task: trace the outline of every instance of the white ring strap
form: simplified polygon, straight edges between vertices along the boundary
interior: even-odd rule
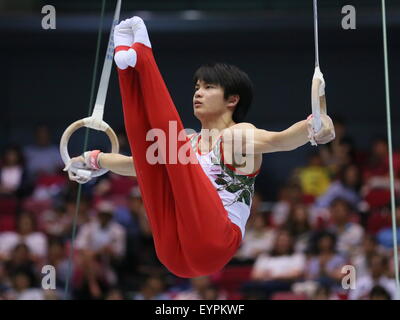
[[[318,132],[322,126],[321,118],[321,114],[327,114],[326,100],[325,95],[320,96],[320,87],[322,84],[322,80],[315,77],[317,73],[321,74],[319,66],[319,51],[318,28],[318,13],[317,0],[313,0],[314,22],[314,33],[315,55],[315,67],[314,76],[312,81],[311,96],[312,114],[313,116],[312,121],[312,125],[314,134]],[[313,146],[317,144],[312,142]]]
[[[107,49],[96,100],[95,106],[93,110],[92,116],[79,120],[71,124],[63,133],[60,143],[60,153],[63,161],[66,165],[71,161],[68,151],[68,143],[71,136],[75,131],[82,127],[86,127],[105,132],[109,138],[112,146],[112,153],[119,153],[119,145],[117,137],[115,133],[107,123],[103,121],[104,108],[112,66],[114,51],[113,32],[119,20],[121,5],[121,0],[118,0],[115,11]],[[91,171],[91,177],[99,177],[109,171],[106,169],[99,169],[101,170]]]

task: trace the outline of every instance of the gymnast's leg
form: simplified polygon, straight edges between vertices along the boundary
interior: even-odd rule
[[[152,231],[157,254],[161,262],[172,272],[182,277],[190,277],[198,275],[190,266],[181,247],[177,229],[177,223],[175,215],[175,203],[165,166],[161,164],[156,164],[152,165],[146,160],[145,153],[152,142],[146,141],[146,134],[151,128],[146,115],[137,72],[127,64],[122,66],[117,61],[117,65],[125,69],[118,68],[118,72],[127,134],[135,164],[136,172],[146,211]],[[116,58],[121,58],[120,54],[127,55],[132,54],[119,51],[130,47],[119,46],[116,51]],[[132,40],[127,39],[127,44],[133,44],[133,37]],[[121,23],[117,28],[124,27],[124,23]]]
[[[179,160],[174,164],[167,162],[170,157],[169,150],[169,143],[167,138],[166,153],[164,157],[166,161],[163,179],[167,179],[169,183],[153,180],[148,181],[149,185],[142,193],[151,193],[146,197],[148,202],[155,202],[162,201],[163,205],[148,212],[153,222],[163,215],[160,211],[174,209],[175,226],[181,248],[191,267],[200,275],[208,274],[218,271],[229,261],[236,251],[241,241],[241,233],[239,228],[229,220],[227,213],[214,187],[198,163],[181,164]],[[135,43],[129,48],[125,47],[117,48],[117,51],[123,51],[127,54],[133,55],[134,78],[126,78],[125,71],[119,70],[120,83],[124,109],[126,129],[132,146],[132,151],[138,173],[139,184],[150,178],[154,165],[144,164],[146,151],[143,149],[150,144],[143,143],[139,151],[135,150],[135,143],[144,142],[146,132],[138,133],[136,113],[145,114],[151,128],[160,128],[168,138],[170,129],[169,121],[176,122],[177,133],[184,129],[180,119],[154,59],[146,28],[141,18],[134,17],[131,25],[135,33]],[[172,192],[175,206],[163,207],[167,192]],[[178,151],[188,140],[183,141],[176,141]],[[169,247],[165,244],[155,243],[162,248]],[[160,254],[168,255],[168,249]],[[159,191],[152,194],[152,188]],[[166,221],[157,222],[160,226]],[[142,158],[137,164],[137,157]],[[158,232],[166,232],[164,229]]]

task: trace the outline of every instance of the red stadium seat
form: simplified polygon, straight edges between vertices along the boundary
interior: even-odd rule
[[[37,216],[41,215],[45,210],[48,210],[52,208],[52,200],[48,199],[44,200],[37,200],[33,198],[27,198],[23,203],[23,210],[25,210],[33,213]]]
[[[390,190],[384,189],[373,189],[365,196],[365,200],[369,205],[372,209],[378,208],[386,205],[389,204],[390,200]]]
[[[240,288],[242,284],[250,280],[250,275],[252,270],[252,266],[229,266],[224,269],[213,277],[213,282],[221,289],[225,290],[228,295],[228,299],[232,300],[241,299],[242,297],[240,293]]]
[[[391,227],[391,217],[390,213],[386,212],[383,210],[376,210],[371,213],[372,214],[368,217],[366,229],[367,233],[374,235],[376,234],[382,229],[389,227]]]
[[[7,231],[14,231],[16,226],[15,223],[15,219],[17,208],[17,201],[15,198],[9,197],[4,197],[0,198],[0,232]]]
[[[45,186],[50,187],[55,185],[59,186],[63,186],[67,183],[68,179],[67,179],[66,175],[58,174],[42,174],[37,178],[36,185],[37,186]]]

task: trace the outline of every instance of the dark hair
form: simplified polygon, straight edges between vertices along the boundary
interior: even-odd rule
[[[339,204],[341,204],[345,206],[348,211],[350,211],[354,210],[353,205],[348,201],[342,197],[338,196],[333,199],[330,205],[331,208]]]
[[[332,117],[331,118],[333,122],[335,125],[338,124],[345,126],[346,124],[345,118],[342,115],[338,114],[334,114],[330,116]]]
[[[387,137],[381,134],[377,134],[379,135],[375,135],[372,140],[372,144],[374,144],[378,142],[382,142],[386,144],[388,144],[388,140]]]
[[[283,235],[287,235],[290,239],[290,246],[288,250],[284,255],[292,255],[295,253],[294,246],[294,240],[293,236],[290,232],[290,231],[284,228],[283,228],[279,230],[274,243],[273,248],[271,251],[269,256],[274,257],[283,255],[279,253],[277,249],[278,238]]]
[[[352,163],[345,165],[340,168],[337,174],[337,176],[342,185],[349,187],[358,192],[361,189],[362,185],[362,180],[361,173],[359,168],[356,164]],[[347,171],[353,167],[357,169],[357,176],[358,180],[355,185],[356,186],[348,186],[346,181],[346,177]]]
[[[34,213],[30,211],[24,211],[20,212],[17,218],[17,227],[18,233],[20,230],[20,225],[22,218],[27,217],[31,221],[32,227],[32,232],[37,231],[37,228],[38,226],[36,217]]]
[[[312,234],[309,240],[309,245],[308,250],[307,250],[309,254],[318,255],[321,253],[319,246],[321,239],[328,237],[331,241],[331,248],[332,252],[336,253],[336,243],[337,239],[335,234],[328,231],[320,231],[313,234]]]
[[[289,212],[289,216],[286,223],[284,224],[284,228],[289,231],[290,234],[295,238],[301,235],[302,234],[309,232],[311,230],[311,226],[309,222],[308,215],[308,210],[305,206],[301,204],[302,205],[292,206],[292,207]],[[300,206],[302,206],[306,212],[307,213],[306,218],[304,225],[300,225],[295,219],[295,210]]]
[[[391,297],[389,293],[386,289],[379,285],[375,285],[371,290],[369,294],[369,298],[371,299],[374,297],[378,296],[382,297],[387,300],[391,300]]]
[[[193,79],[195,85],[198,80],[211,84],[220,85],[224,90],[224,98],[226,99],[232,95],[239,95],[240,99],[236,106],[232,116],[233,121],[237,123],[244,121],[244,119],[251,105],[253,98],[253,86],[250,79],[246,73],[235,66],[223,63],[217,63],[213,62],[202,65],[195,73]]]
[[[6,155],[9,151],[13,151],[16,152],[18,160],[17,161],[18,165],[19,165],[23,166],[25,163],[25,158],[23,152],[21,148],[18,144],[9,144],[5,149],[2,155],[0,160],[2,165],[3,164],[4,164],[6,159]]]
[[[11,252],[13,253],[11,254],[14,254],[19,250],[23,249],[24,250],[29,254],[31,252],[30,249],[25,243],[21,242],[14,246]]]
[[[368,257],[367,261],[367,265],[370,267],[371,267],[373,258],[377,258],[380,259],[380,264],[385,268],[387,267],[389,263],[389,259],[385,256],[381,254],[377,253],[375,253]]]

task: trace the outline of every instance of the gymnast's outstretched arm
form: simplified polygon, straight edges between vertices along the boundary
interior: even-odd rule
[[[310,141],[310,132],[312,124],[312,119],[309,117],[308,119],[297,122],[285,130],[277,132],[260,129],[249,123],[239,123],[231,127],[224,131],[224,145],[233,145],[234,141],[233,138],[237,140],[240,136],[241,146],[240,152],[251,153],[258,154],[293,150],[305,144]],[[326,115],[321,115],[322,125],[321,129],[314,137],[318,144],[325,144],[331,141],[335,138],[335,132],[333,123],[330,117]]]
[[[136,171],[133,159],[131,156],[127,156],[115,153],[103,153],[95,150],[93,151],[89,151],[84,153],[84,155],[72,158],[71,162],[81,163],[83,167],[93,169],[101,169],[99,168],[107,169],[117,174],[125,176],[136,176]]]
[[[136,172],[133,159],[131,156],[125,156],[120,154],[108,153],[100,153],[98,157],[98,163],[100,168],[107,169],[117,174],[127,176],[136,176]]]

